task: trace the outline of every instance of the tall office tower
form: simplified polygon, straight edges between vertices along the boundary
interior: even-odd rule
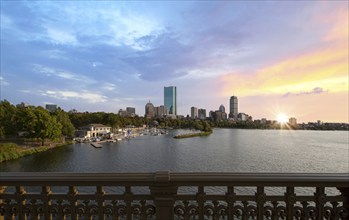
[[[191,118],[193,119],[198,118],[198,109],[195,107],[191,107]]]
[[[229,118],[232,118],[237,117],[238,111],[238,101],[237,96],[231,96],[230,99],[230,109]]]
[[[177,115],[177,91],[175,86],[170,86],[168,87],[164,87],[164,106],[166,106],[168,111],[170,115]]]
[[[148,118],[153,118],[155,115],[155,109],[153,104],[149,101],[146,105],[145,108],[145,117]]]

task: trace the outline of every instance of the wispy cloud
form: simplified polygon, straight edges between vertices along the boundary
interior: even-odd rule
[[[116,89],[116,85],[111,83],[105,83],[101,85],[100,88],[104,90],[111,91],[115,91]]]
[[[108,100],[106,96],[96,93],[94,93],[86,91],[72,91],[64,90],[66,91],[51,90],[41,91],[41,95],[46,96],[57,99],[68,100],[72,100],[70,99],[76,100],[80,100],[85,101],[89,103],[104,103]]]
[[[0,76],[0,85],[3,86],[7,86],[11,84],[7,81],[7,79],[6,81],[4,77]]]
[[[323,88],[319,87],[316,87],[314,88],[310,91],[303,92],[297,93],[293,93],[289,92],[283,95],[283,97],[287,97],[293,95],[299,96],[302,95],[308,95],[317,94],[326,93],[329,91],[325,91]]]
[[[68,71],[53,68],[45,66],[38,64],[33,64],[33,70],[38,73],[44,74],[47,76],[51,76],[58,77],[63,79],[79,81],[83,81],[85,83],[92,83],[96,82],[96,81],[86,76],[79,74],[75,74]]]

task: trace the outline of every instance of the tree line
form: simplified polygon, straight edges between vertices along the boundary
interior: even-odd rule
[[[212,126],[211,122],[204,120],[171,119],[167,118],[157,119],[150,119],[143,117],[122,117],[119,115],[114,113],[96,112],[66,112],[59,108],[55,112],[50,112],[40,106],[25,106],[19,105],[15,106],[6,100],[0,101],[0,137],[9,136],[18,136],[19,134],[27,138],[40,138],[44,144],[45,139],[49,139],[53,140],[64,136],[73,137],[75,130],[83,126],[94,123],[103,124],[112,127],[112,130],[129,126],[140,127],[144,125],[152,126],[154,125],[165,128],[172,128],[176,129],[181,128],[190,128],[208,132],[212,131],[211,126]]]

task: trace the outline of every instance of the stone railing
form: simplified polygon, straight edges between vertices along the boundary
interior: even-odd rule
[[[125,219],[157,219],[161,220],[180,219],[340,219],[349,219],[349,174],[294,174],[258,173],[254,174],[246,173],[175,173],[164,171],[153,173],[0,173],[0,190],[0,219]]]

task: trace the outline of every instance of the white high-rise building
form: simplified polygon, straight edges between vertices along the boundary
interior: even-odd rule
[[[193,119],[198,118],[198,109],[195,107],[191,107],[191,118]]]

